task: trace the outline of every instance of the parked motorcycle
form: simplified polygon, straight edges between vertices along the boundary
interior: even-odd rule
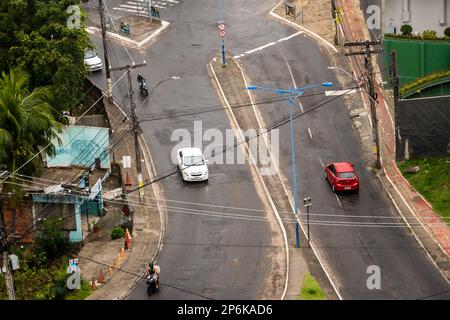
[[[148,91],[145,78],[143,77],[141,76],[143,75],[138,74],[137,79],[139,87],[140,92],[146,96],[147,98],[148,94]]]

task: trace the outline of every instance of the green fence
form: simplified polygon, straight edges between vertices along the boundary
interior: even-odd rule
[[[400,39],[385,38],[383,43],[384,47],[385,65],[386,67],[383,72],[384,79],[389,79],[390,52],[394,50],[397,51],[398,69],[398,73],[400,77],[400,86],[433,72],[450,70],[450,42],[443,41]]]

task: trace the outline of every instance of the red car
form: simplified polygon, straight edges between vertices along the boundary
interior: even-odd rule
[[[340,163],[331,163],[325,167],[325,177],[331,185],[334,192],[339,191],[352,191],[359,192],[359,179],[352,164],[348,162],[342,162]]]

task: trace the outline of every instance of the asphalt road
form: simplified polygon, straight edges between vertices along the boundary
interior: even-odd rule
[[[338,99],[297,120],[295,125],[296,135],[296,153],[299,190],[299,199],[309,196],[312,200],[311,215],[311,235],[331,271],[332,279],[344,299],[419,299],[443,292],[447,293],[433,297],[437,299],[450,299],[450,286],[428,258],[405,227],[370,227],[344,226],[352,222],[367,222],[371,223],[384,222],[401,222],[390,203],[383,194],[379,185],[374,182],[361,153],[360,143],[352,128],[347,109],[342,100]],[[328,81],[338,83],[332,72],[326,68],[330,63],[310,38],[299,36],[241,58],[252,81],[252,85],[273,88],[289,88],[294,86],[292,76],[295,80],[297,87]],[[346,194],[335,196],[325,178],[322,163],[338,162],[349,161],[355,164],[360,177],[361,187],[359,194]],[[280,132],[280,166],[283,172],[292,180],[291,146],[289,140],[289,126],[284,126]],[[288,114],[289,109],[280,103],[260,108],[266,123],[270,123]],[[367,283],[369,266],[378,266],[381,272],[381,290],[368,290]],[[305,111],[330,98],[320,95],[300,99]],[[274,97],[269,93],[259,91],[256,99]],[[278,34],[278,38],[286,37],[291,31]],[[320,222],[333,225],[316,225]]]
[[[269,227],[263,222],[213,217],[182,211],[188,209],[203,210],[211,212],[228,212],[260,216],[264,213],[201,206],[192,204],[170,201],[166,203],[179,209],[169,210],[165,240],[157,263],[161,266],[161,290],[150,299],[253,299],[265,296],[277,299],[282,295],[280,290],[274,293],[267,292],[266,279],[273,274],[273,253],[283,248],[274,246]],[[156,89],[150,100],[142,106],[143,97],[137,92],[138,115],[165,114],[201,107],[222,107],[208,76],[206,65],[217,51],[218,46],[217,27],[218,13],[215,3],[202,1],[183,2],[160,13],[173,24],[169,30],[145,52],[130,51],[136,62],[147,61],[148,66],[133,71],[133,83],[138,71],[144,76],[150,89],[159,81],[173,75],[182,76],[180,80],[167,81]],[[179,174],[163,180],[161,184],[166,199],[186,202],[259,209],[264,209],[253,184],[249,165],[227,164],[211,164],[209,183],[186,184],[182,182]],[[213,128],[224,132],[231,127],[223,110],[202,115],[161,120],[141,123],[141,127],[151,151],[156,170],[160,174],[172,169],[171,152],[177,148],[178,138],[177,129],[186,130],[194,136],[194,121],[201,121],[200,139],[191,143],[200,142],[204,147],[209,144],[208,140],[202,142],[201,135],[208,129]],[[127,65],[131,61],[123,48],[114,44],[111,50],[111,65]],[[128,299],[148,299],[144,281],[129,295]],[[126,81],[122,81],[114,90],[116,96],[124,97],[126,93]],[[93,76],[94,80],[102,86],[104,81],[103,72]],[[120,75],[120,71],[113,74],[113,83]],[[99,39],[95,39],[97,48],[102,48]],[[231,141],[224,141],[228,146]]]
[[[405,228],[353,227],[337,226],[336,222],[362,221],[383,222],[378,216],[397,217],[392,207],[366,169],[357,137],[354,133],[343,102],[338,99],[296,122],[297,155],[299,172],[299,199],[309,195],[313,200],[312,219],[327,221],[333,226],[312,226],[312,236],[332,273],[332,279],[345,299],[418,299],[448,291],[450,287]],[[162,267],[161,282],[167,284],[153,299],[200,299],[205,297],[238,299],[257,298],[264,292],[263,279],[271,271],[270,264],[271,241],[268,228],[264,223],[190,215],[185,213],[169,212],[166,239],[158,262]],[[139,71],[148,79],[149,86],[171,75],[183,76],[182,80],[168,81],[157,89],[149,102],[138,110],[143,114],[178,111],[196,107],[221,106],[207,74],[205,65],[220,50],[216,29],[219,12],[216,2],[190,1],[183,2],[164,12],[165,18],[172,22],[171,28],[140,57],[150,64]],[[331,63],[311,39],[301,35],[241,58],[254,84],[271,87],[292,87],[293,83],[283,55],[288,63],[298,86],[325,81],[337,82],[332,73],[325,68]],[[211,165],[211,175],[209,184],[184,185],[178,175],[167,178],[162,183],[166,199],[260,209],[262,205],[256,193],[247,165]],[[235,55],[291,35],[297,31],[266,18],[265,14],[274,1],[227,1],[225,20],[229,26],[226,41],[227,51]],[[202,120],[203,129],[216,128],[222,131],[230,127],[224,112],[213,112],[193,117],[174,118],[142,123],[142,129],[151,149],[158,173],[172,168],[170,153],[177,142],[171,141],[171,136],[175,129],[184,128],[192,132],[194,120]],[[342,161],[353,161],[361,177],[361,190],[359,194],[334,196],[324,178],[321,162]],[[280,128],[280,167],[287,177],[291,176],[290,149],[288,125]],[[279,119],[289,111],[279,103],[261,108],[266,124]],[[381,290],[369,290],[366,284],[368,266],[380,266],[381,274]],[[325,99],[324,95],[302,99],[305,110]],[[147,299],[143,282],[128,298]],[[122,49],[113,53],[116,62],[126,62],[126,55]],[[117,93],[124,96],[125,84],[117,87]],[[339,214],[347,217],[321,216],[317,214]],[[433,298],[450,298],[448,293]],[[99,82],[104,81],[99,74],[94,77]],[[259,93],[258,98],[270,97]],[[361,220],[356,216],[370,216]]]

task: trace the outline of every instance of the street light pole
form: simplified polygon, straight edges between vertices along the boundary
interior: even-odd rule
[[[296,169],[295,146],[294,134],[293,115],[292,110],[289,110],[290,114],[290,138],[291,144],[293,180],[294,204],[294,213],[296,220],[296,245],[298,249],[300,246],[299,232],[298,205],[298,199],[297,180]],[[256,90],[258,89],[273,92],[281,96],[285,96],[287,94],[294,94],[297,95],[293,98],[287,98],[286,105],[291,103],[297,106],[299,106],[295,99],[299,97],[303,94],[304,90],[322,86],[327,87],[333,86],[334,84],[330,82],[323,82],[325,83],[311,85],[300,88],[288,89],[275,89],[267,88],[256,86],[247,86],[247,90]]]

